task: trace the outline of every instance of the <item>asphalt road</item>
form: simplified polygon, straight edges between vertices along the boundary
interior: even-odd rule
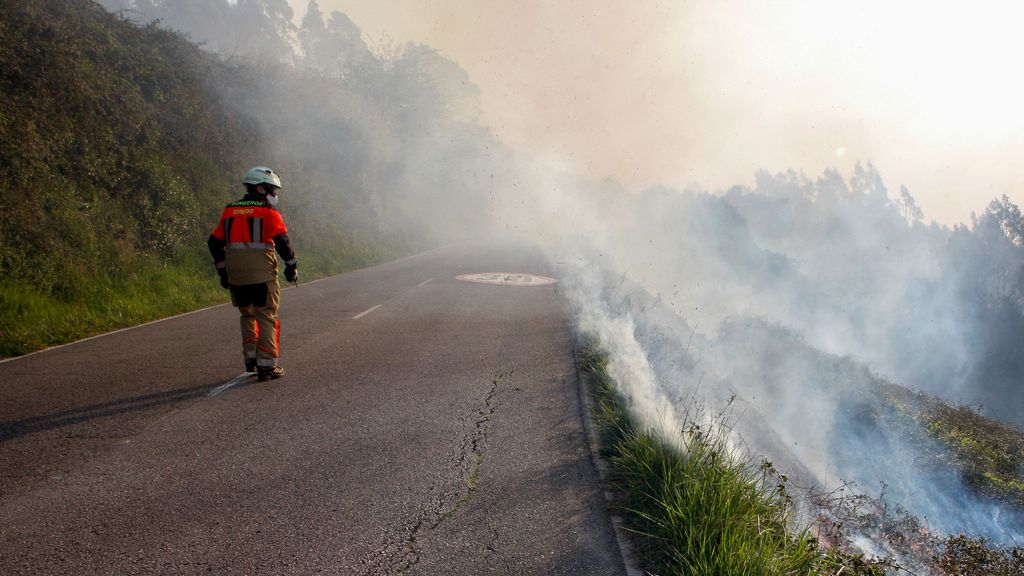
[[[624,570],[584,432],[568,319],[556,285],[521,287],[479,284],[456,280],[455,275],[476,272],[523,272],[552,275],[542,257],[526,249],[452,247],[285,290],[281,312],[284,379],[263,383],[243,378],[236,310],[227,305],[96,338],[0,364],[0,574],[336,574],[340,575],[623,574]]]

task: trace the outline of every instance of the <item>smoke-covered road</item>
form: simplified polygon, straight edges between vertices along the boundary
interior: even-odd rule
[[[0,364],[0,573],[7,574],[617,574],[624,572],[584,435],[567,318],[556,285],[521,287],[475,284],[454,279],[458,274],[501,271],[549,273],[540,256],[524,250],[449,248],[286,290],[282,305],[284,379],[261,384],[250,378],[226,387],[241,371],[235,309],[222,306]]]

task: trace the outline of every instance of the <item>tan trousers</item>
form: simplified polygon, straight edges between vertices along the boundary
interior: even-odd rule
[[[280,323],[278,317],[280,298],[280,285],[276,279],[263,285],[231,286],[233,303],[239,308],[243,353],[246,360],[255,358],[258,367],[275,367],[279,356]]]

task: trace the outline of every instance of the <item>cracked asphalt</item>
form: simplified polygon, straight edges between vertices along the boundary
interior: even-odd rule
[[[200,574],[481,575],[485,574],[606,575],[625,573],[585,434],[571,346],[571,326],[556,285],[520,287],[466,283],[454,276],[476,272],[519,272],[554,275],[539,253],[513,246],[455,246],[285,290],[281,311],[284,379],[261,384],[250,378],[223,390],[241,371],[236,311],[226,305],[0,363],[0,574]]]

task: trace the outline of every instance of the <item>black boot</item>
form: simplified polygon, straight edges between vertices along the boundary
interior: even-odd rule
[[[255,358],[245,358],[245,372],[257,372],[257,364]]]
[[[281,378],[284,374],[284,369],[280,366],[276,366],[274,367],[258,367],[258,381],[263,382],[268,380]]]

